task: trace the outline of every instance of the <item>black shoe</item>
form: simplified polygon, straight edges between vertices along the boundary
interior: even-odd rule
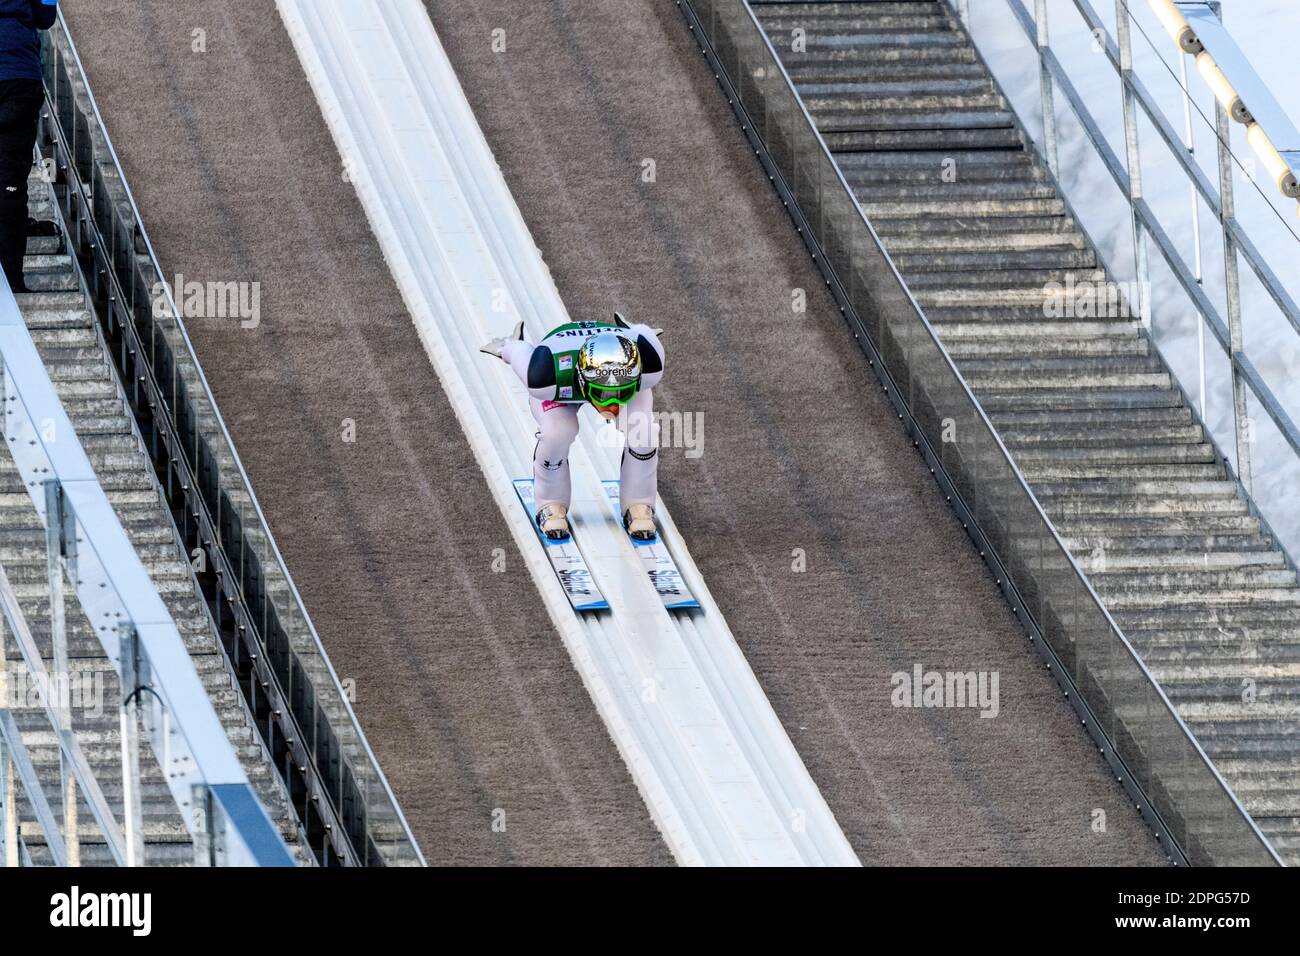
[[[58,226],[55,222],[44,220],[37,220],[30,218],[27,221],[26,235],[29,237],[57,237],[61,234]]]

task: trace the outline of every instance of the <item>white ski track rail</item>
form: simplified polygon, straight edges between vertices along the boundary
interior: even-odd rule
[[[575,615],[517,499],[511,478],[530,474],[535,428],[520,385],[505,364],[476,351],[490,336],[506,334],[520,317],[533,340],[570,318],[419,0],[277,0],[280,12],[414,322],[508,526],[570,655],[667,844],[680,864],[857,865],[855,855],[765,697],[661,502],[657,510],[664,538],[701,610],[666,612],[623,530],[613,519],[600,479],[617,476],[617,449],[601,446],[594,421],[587,421],[571,455],[576,535],[611,610]]]

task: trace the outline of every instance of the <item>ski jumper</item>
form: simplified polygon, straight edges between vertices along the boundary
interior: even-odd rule
[[[564,324],[549,332],[536,346],[520,339],[506,342],[502,356],[528,390],[531,411],[538,427],[534,459],[535,498],[538,509],[555,502],[569,508],[571,491],[568,451],[579,430],[578,414],[585,403],[577,370],[577,356],[588,337],[607,331],[616,331],[637,344],[643,368],[640,389],[621,410],[618,419],[627,439],[620,466],[621,510],[626,511],[631,504],[656,504],[658,459],[653,424],[653,388],[662,378],[664,365],[663,348],[653,329],[640,323],[626,326],[590,321]]]

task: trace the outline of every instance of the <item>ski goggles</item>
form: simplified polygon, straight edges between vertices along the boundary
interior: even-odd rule
[[[640,381],[619,386],[605,386],[588,383],[585,387],[586,397],[594,405],[604,408],[615,404],[622,406],[627,404],[639,389]]]

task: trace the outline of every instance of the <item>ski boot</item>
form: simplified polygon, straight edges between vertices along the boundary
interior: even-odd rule
[[[656,536],[656,529],[654,521],[654,511],[651,505],[644,504],[633,504],[624,512],[623,519],[624,528],[630,537],[636,540],[654,540]]]
[[[548,539],[555,540],[567,540],[570,536],[570,530],[567,518],[567,509],[563,504],[553,503],[545,506],[537,512],[536,519],[539,528]]]

